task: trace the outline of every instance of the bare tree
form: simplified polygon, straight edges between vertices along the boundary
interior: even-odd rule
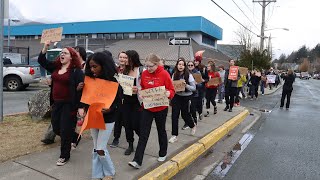
[[[234,32],[236,35],[237,36],[235,41],[239,44],[244,46],[245,48],[245,50],[252,50],[253,46],[254,48],[252,40],[253,38],[252,34],[246,29],[241,26],[240,26],[238,30]]]

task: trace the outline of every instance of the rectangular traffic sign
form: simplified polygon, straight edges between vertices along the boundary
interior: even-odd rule
[[[182,37],[180,38],[174,37],[170,38],[169,39],[169,45],[190,45],[191,38],[190,40],[190,38]]]

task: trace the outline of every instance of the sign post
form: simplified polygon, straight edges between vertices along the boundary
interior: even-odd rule
[[[177,45],[179,46],[178,49],[178,59],[180,56],[180,46],[182,45],[190,45],[191,39],[186,37],[172,37],[170,38],[169,39],[169,45]]]
[[[4,20],[4,16],[8,16],[8,9],[7,9],[9,5],[8,6],[9,1],[7,0],[0,0],[0,59],[1,57],[0,65],[0,81],[1,87],[3,84],[3,46],[4,48],[3,43]],[[3,120],[3,88],[0,88],[0,124]]]

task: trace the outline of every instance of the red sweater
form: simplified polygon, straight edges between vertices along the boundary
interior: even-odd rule
[[[166,90],[171,92],[170,93],[169,99],[171,99],[173,98],[175,93],[173,83],[172,85],[172,81],[168,72],[164,70],[165,69],[161,66],[158,66],[158,67],[154,73],[149,73],[148,70],[143,71],[142,75],[141,76],[141,88],[142,90],[152,88],[161,86],[165,86]],[[167,106],[159,106],[161,107],[156,107],[148,109],[149,111],[154,112],[158,112],[163,110],[167,108]]]
[[[217,72],[208,72],[208,78],[210,79],[219,77],[220,79],[220,74]],[[205,84],[206,88],[213,89],[219,87],[217,86],[213,86],[215,85],[208,86],[206,82]]]

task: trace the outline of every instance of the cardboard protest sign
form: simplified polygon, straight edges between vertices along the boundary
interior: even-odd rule
[[[237,66],[232,66],[229,68],[229,72],[228,79],[233,80],[237,80],[238,78],[238,71],[239,67]]]
[[[57,28],[47,29],[43,30],[41,38],[41,42],[39,43],[45,43],[45,41],[50,40],[52,42],[56,42],[61,41],[62,37],[62,33],[63,29],[64,28],[61,27]]]
[[[123,93],[126,95],[132,96],[132,90],[134,83],[134,79],[136,78],[127,75],[119,74],[118,77],[119,75],[118,79],[117,79],[123,90]]]
[[[86,75],[84,82],[84,86],[81,99],[81,102],[90,105],[94,103],[102,103],[105,105],[104,108],[109,109],[115,98],[117,93],[119,84],[115,82],[105,80],[97,78],[91,78],[87,76]]]
[[[221,84],[222,82],[221,77],[217,77],[209,79],[209,81],[207,83],[208,86],[217,86]]]
[[[198,83],[202,83],[202,75],[198,73],[195,73],[191,75],[194,77],[194,78],[197,84]]]
[[[240,76],[241,75],[245,75],[245,77],[248,73],[248,68],[244,67],[239,67]]]
[[[145,109],[149,109],[155,107],[165,106],[169,106],[169,100],[166,95],[166,91],[165,86],[158,86],[160,87],[151,88],[139,91],[140,96],[143,98],[143,105]]]
[[[267,83],[275,83],[276,75],[267,75]]]
[[[106,129],[103,115],[101,111],[105,104],[101,103],[94,103],[90,105],[86,115],[80,131],[79,136],[83,133],[84,130],[92,128],[98,129],[102,129],[104,130]]]
[[[174,88],[176,92],[180,92],[185,91],[185,89],[186,85],[184,80],[174,80],[173,83]]]

